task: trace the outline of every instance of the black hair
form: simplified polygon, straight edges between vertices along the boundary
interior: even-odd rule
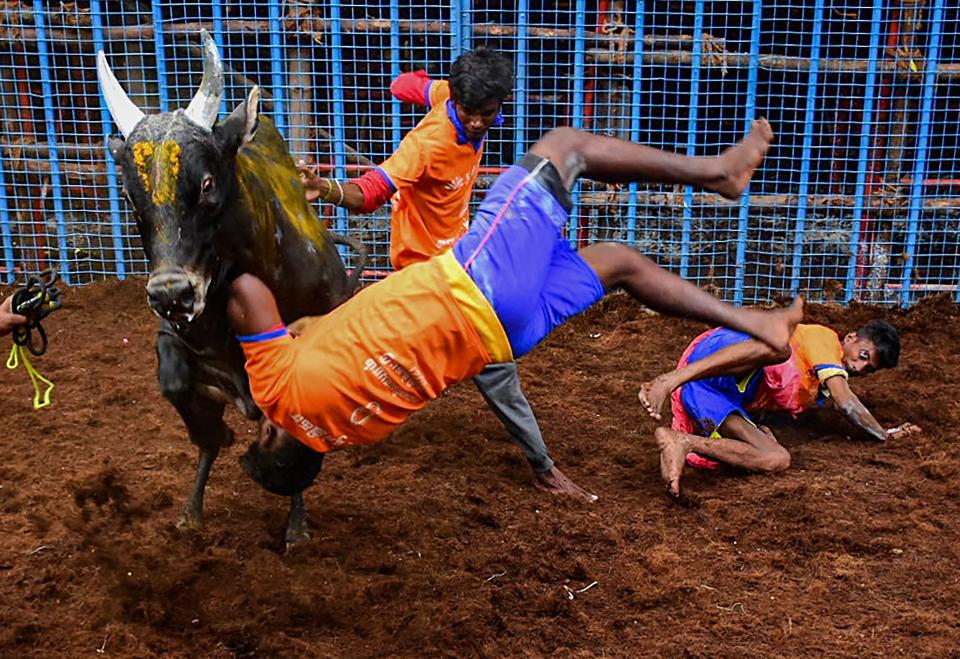
[[[468,109],[478,109],[494,98],[501,103],[512,93],[514,82],[513,63],[506,55],[486,47],[479,47],[460,56],[453,63],[449,78],[452,99]]]
[[[900,339],[896,328],[887,321],[880,319],[874,319],[869,321],[857,331],[858,337],[872,342],[877,350],[879,368],[894,368],[898,363],[900,352]]]
[[[274,450],[264,452],[256,441],[252,443],[245,454],[240,457],[240,463],[247,474],[267,491],[282,496],[290,496],[301,492],[313,483],[321,469],[325,453],[317,452],[299,441],[291,440]]]

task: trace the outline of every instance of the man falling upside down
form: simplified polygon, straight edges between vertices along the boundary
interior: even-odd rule
[[[383,440],[415,411],[453,384],[474,376],[490,363],[513,361],[527,353],[558,326],[602,298],[609,289],[622,288],[641,303],[662,312],[725,325],[747,333],[777,352],[785,351],[803,308],[799,299],[787,309],[763,311],[741,309],[725,303],[672,274],[623,244],[597,244],[575,251],[561,234],[572,209],[569,190],[580,175],[605,182],[658,182],[695,185],[734,199],[742,193],[769,147],[773,134],[766,120],[758,120],[748,136],[716,158],[692,158],[567,128],[556,129],[543,137],[519,163],[500,175],[485,197],[468,232],[448,251],[407,267],[370,286],[327,315],[311,320],[294,339],[281,322],[271,291],[254,275],[240,275],[232,284],[227,313],[244,349],[252,394],[270,421],[240,460],[249,474],[267,490],[281,495],[299,491],[314,481],[327,450]]]
[[[655,433],[661,454],[661,472],[671,496],[680,496],[680,480],[684,463],[697,468],[716,469],[719,461],[749,470],[771,472],[787,470],[791,457],[767,427],[755,424],[748,411],[786,412],[794,416],[805,410],[817,407],[829,398],[846,417],[873,438],[882,441],[915,432],[920,429],[909,423],[886,431],[849,388],[848,377],[869,374],[879,369],[896,367],[901,345],[895,328],[886,321],[875,319],[840,339],[836,333],[822,325],[797,324],[786,350],[778,351],[738,331],[720,327],[708,331],[695,338],[682,355],[676,370],[661,375],[641,387],[639,399],[652,417],[659,420],[663,404],[670,395],[673,414],[672,428],[659,427]]]

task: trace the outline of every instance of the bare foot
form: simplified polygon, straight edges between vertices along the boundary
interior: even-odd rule
[[[686,455],[689,450],[688,443],[684,438],[682,433],[663,427],[658,427],[655,432],[655,438],[659,447],[661,475],[666,484],[668,493],[675,498],[679,497],[681,493],[680,482]]]
[[[720,158],[723,169],[723,181],[709,188],[729,199],[737,199],[743,192],[753,175],[755,170],[762,162],[773,139],[773,132],[769,123],[764,117],[753,122],[750,133],[737,144],[727,149],[721,154]]]
[[[304,187],[307,201],[312,202],[316,200],[320,197],[320,183],[321,177],[318,176],[318,167],[315,165],[309,165],[305,160],[298,160],[297,165],[300,180]]]
[[[673,391],[674,387],[668,374],[662,374],[651,381],[642,384],[638,393],[638,397],[642,405],[650,416],[658,421],[662,418],[662,407],[666,399]]]
[[[579,486],[556,467],[552,467],[551,469],[545,472],[535,473],[536,485],[539,489],[555,494],[570,496],[580,499],[589,503],[593,503],[598,499],[597,495],[588,492]]]
[[[790,339],[797,324],[803,319],[804,311],[804,300],[798,296],[792,301],[791,305],[785,308],[770,310],[758,310],[746,309],[741,312],[753,317],[743,325],[742,329],[768,345],[777,352],[783,354],[785,359],[789,357],[790,351]]]

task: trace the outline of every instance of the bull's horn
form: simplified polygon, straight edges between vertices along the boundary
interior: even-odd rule
[[[135,127],[145,115],[130,99],[117,80],[107,62],[104,52],[100,50],[97,55],[97,68],[99,83],[112,118],[119,128],[124,138],[128,137]]]
[[[208,130],[212,128],[219,114],[221,100],[223,93],[223,70],[218,50],[214,41],[205,29],[200,31],[204,55],[204,69],[202,81],[196,94],[185,111],[186,116],[194,123]]]

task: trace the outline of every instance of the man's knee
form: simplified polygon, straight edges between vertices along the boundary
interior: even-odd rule
[[[790,467],[791,461],[791,457],[788,451],[781,446],[778,446],[765,452],[762,461],[761,469],[767,472],[776,473],[785,471]]]

